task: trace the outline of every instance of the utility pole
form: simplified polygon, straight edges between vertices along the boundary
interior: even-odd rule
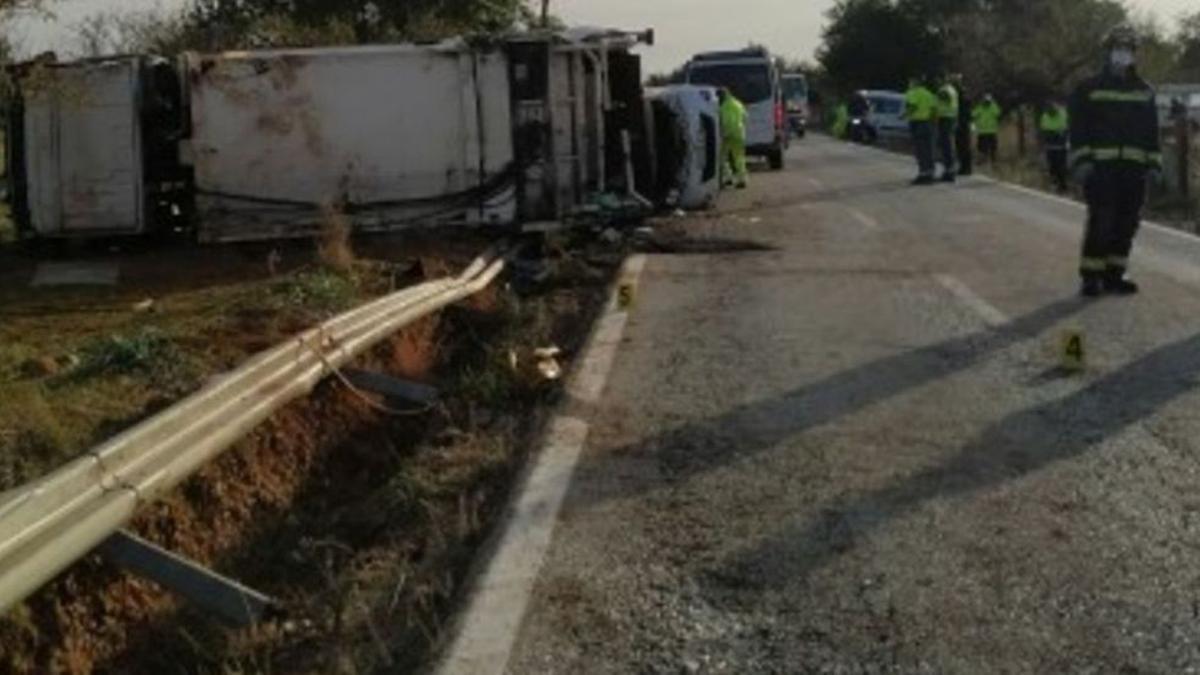
[[[549,25],[549,18],[550,0],[541,0],[541,27],[546,29]]]

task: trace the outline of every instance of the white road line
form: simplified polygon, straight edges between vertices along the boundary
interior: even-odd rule
[[[526,475],[506,513],[500,536],[488,549],[492,552],[484,567],[474,578],[467,607],[455,627],[454,636],[435,671],[440,675],[501,675],[505,670],[558,519],[558,515],[589,434],[589,423],[579,418],[561,413],[550,422],[540,451],[531,470]],[[603,392],[627,323],[628,312],[620,307],[620,288],[630,283],[635,287],[646,264],[646,256],[636,256],[627,260],[608,308],[593,333],[567,388],[572,398],[582,403],[595,403]]]
[[[996,185],[1006,189],[1060,204],[1069,206],[1079,210],[1086,210],[1086,205],[1078,201],[1013,183],[1002,181],[980,173],[975,173],[974,178],[982,182]],[[1178,238],[1194,243],[1200,243],[1200,234],[1187,232],[1159,223],[1147,220],[1142,222],[1144,227]],[[895,162],[907,162],[903,155],[880,149],[857,145],[857,149],[874,154],[877,158]]]
[[[1072,207],[1082,211],[1086,211],[1086,204],[1057,195],[1052,194],[1019,185],[1001,181],[985,176],[979,176],[986,182],[998,185],[1007,189]],[[1200,235],[1184,231],[1151,221],[1146,220],[1142,222],[1144,227],[1194,243],[1200,243]]]
[[[1003,312],[977,294],[969,287],[954,276],[943,274],[936,274],[934,278],[938,284],[950,292],[959,300],[977,314],[991,327],[1000,327],[1010,322],[1009,317]]]
[[[868,229],[875,230],[880,229],[880,225],[878,221],[864,212],[854,207],[846,207],[849,214],[856,220]]]

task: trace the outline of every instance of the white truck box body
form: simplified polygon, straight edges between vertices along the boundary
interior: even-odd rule
[[[498,184],[514,163],[507,61],[500,52],[481,53],[447,44],[429,47],[405,45],[249,52],[187,58],[192,134],[190,153],[194,166],[201,239],[222,240],[310,234],[322,225],[321,205],[346,205],[356,227],[363,230],[393,229],[406,225],[511,223],[517,215],[511,185],[487,196],[476,192],[482,184]]]
[[[139,60],[133,57],[60,65],[50,64],[38,67],[22,82],[25,104],[23,125],[30,225],[37,236],[52,237],[111,234],[137,234],[144,230],[143,172],[139,110]]]

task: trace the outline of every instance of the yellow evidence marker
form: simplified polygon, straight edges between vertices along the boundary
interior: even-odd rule
[[[1060,345],[1060,366],[1066,371],[1079,372],[1085,370],[1087,365],[1086,342],[1082,331],[1075,329],[1070,329],[1063,332]]]
[[[619,309],[624,310],[628,310],[634,305],[636,298],[636,288],[634,283],[630,282],[621,282],[618,288],[617,301]]]

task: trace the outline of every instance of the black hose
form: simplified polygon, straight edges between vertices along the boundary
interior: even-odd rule
[[[452,203],[458,208],[474,205],[500,193],[506,188],[515,185],[516,179],[520,172],[517,164],[513,161],[500,172],[478,185],[459,192],[442,194],[434,196],[391,200],[382,200],[366,202],[352,202],[340,204],[341,209],[344,213],[351,214],[390,208],[400,208]],[[328,205],[307,201],[249,195],[208,190],[197,190],[196,195],[226,199],[267,206],[288,207],[300,210],[318,210]]]

